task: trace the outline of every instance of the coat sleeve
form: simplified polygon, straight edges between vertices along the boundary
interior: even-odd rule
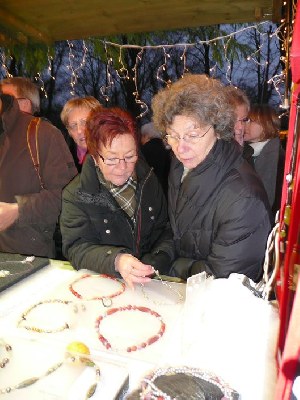
[[[241,197],[235,202],[225,209],[221,204],[215,218],[218,222],[214,230],[214,235],[212,239],[210,251],[206,259],[200,260],[195,260],[187,258],[180,258],[176,260],[172,267],[171,274],[186,279],[190,276],[204,271],[218,278],[226,278],[232,273],[237,273],[244,274],[255,281],[260,279],[267,238],[271,229],[269,212],[264,203],[259,199],[253,198]]]
[[[73,159],[62,134],[58,129],[46,121],[42,121],[39,129],[38,140],[40,164],[40,172],[46,189],[40,189],[37,185],[38,190],[34,193],[23,195],[17,195],[15,196],[19,206],[19,218],[18,222],[20,225],[37,224],[44,226],[55,225],[61,210],[61,198],[62,190],[77,173]]]

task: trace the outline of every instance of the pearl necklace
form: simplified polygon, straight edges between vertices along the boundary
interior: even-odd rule
[[[195,377],[208,382],[216,386],[220,389],[224,396],[222,399],[227,400],[238,400],[240,397],[238,393],[227,385],[223,380],[218,377],[214,375],[201,370],[197,368],[189,367],[177,367],[159,368],[151,375],[143,379],[140,397],[141,400],[157,399],[162,400],[174,400],[174,398],[170,396],[166,393],[161,390],[154,382],[159,377],[166,377],[178,374],[182,374]]]
[[[105,274],[93,275],[89,274],[87,274],[83,275],[74,281],[69,285],[69,289],[73,295],[80,299],[89,300],[101,300],[103,304],[103,306],[107,307],[111,306],[112,302],[112,300],[111,299],[120,295],[125,291],[125,283],[121,282],[116,278],[110,275]],[[103,296],[97,297],[99,296],[88,298],[83,298],[83,296],[74,289],[74,285],[78,282],[88,278],[100,278],[109,279],[114,281],[120,284],[121,286],[120,290],[107,296]]]
[[[166,328],[166,325],[162,319],[161,315],[154,311],[146,307],[131,305],[121,307],[117,308],[113,308],[107,311],[105,315],[101,315],[96,319],[95,326],[98,336],[98,338],[104,347],[111,350],[116,351],[121,351],[121,349],[112,348],[112,346],[108,340],[100,332],[100,326],[102,321],[109,316],[118,312],[131,311],[137,311],[150,314],[157,318],[160,322],[160,327],[157,333],[149,338],[145,341],[139,344],[127,347],[126,350],[127,352],[131,352],[143,349],[148,346],[154,343],[160,339],[164,333]]]
[[[2,339],[0,339],[0,346],[4,348],[8,356],[11,351],[12,351],[12,347]],[[0,368],[4,368],[9,361],[10,359],[8,357],[4,357],[0,362]]]
[[[9,393],[13,391],[18,389],[22,389],[32,385],[43,378],[48,376],[53,373],[65,364],[70,363],[80,363],[85,366],[89,366],[94,368],[95,372],[95,383],[92,384],[88,390],[85,398],[88,399],[92,397],[95,392],[97,388],[98,383],[100,379],[101,373],[100,369],[89,357],[80,355],[78,353],[74,354],[70,353],[66,353],[65,361],[61,361],[53,365],[49,368],[41,376],[29,378],[13,386],[9,386],[5,388],[0,389],[0,395]]]
[[[50,304],[57,303],[69,306],[70,305],[74,305],[73,310],[76,314],[78,311],[78,306],[71,301],[70,301],[58,299],[49,299],[51,300],[47,300],[41,301],[33,305],[22,314],[17,324],[18,327],[22,327],[26,329],[27,330],[33,331],[39,333],[57,333],[70,328],[69,324],[66,322],[61,326],[58,327],[54,329],[44,329],[37,327],[33,326],[23,325],[24,321],[27,321],[28,314],[34,309],[44,304]],[[81,308],[84,312],[85,308],[83,304]]]
[[[15,266],[15,264],[19,264],[29,266],[25,271],[24,270],[12,273],[10,270],[6,269],[1,269],[0,272],[0,278],[4,278],[8,276],[12,276],[24,273],[26,271],[27,271],[33,266],[32,262],[33,262],[35,258],[34,256],[29,256],[31,257],[27,257],[23,260],[21,260],[15,261],[17,260],[12,261],[10,260],[4,261],[0,261],[0,266],[3,265],[7,268],[10,266]]]

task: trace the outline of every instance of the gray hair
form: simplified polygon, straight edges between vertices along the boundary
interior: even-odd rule
[[[40,99],[39,90],[37,86],[28,78],[22,77],[11,77],[3,79],[0,83],[0,88],[5,85],[13,85],[16,90],[19,98],[25,98],[31,101],[32,108],[32,114],[40,111]]]
[[[193,118],[201,125],[212,125],[218,137],[225,140],[230,140],[233,136],[233,132],[235,117],[232,107],[228,103],[223,84],[218,80],[207,76],[203,74],[188,74],[168,87],[163,89],[154,96],[152,101],[153,121],[156,128],[160,131],[165,132],[167,127],[171,125],[175,116],[182,115]]]

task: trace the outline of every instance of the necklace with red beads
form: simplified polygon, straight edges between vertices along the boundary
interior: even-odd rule
[[[73,295],[80,299],[85,300],[101,300],[102,302],[105,307],[109,307],[111,304],[111,299],[120,295],[125,291],[125,283],[120,281],[116,278],[110,275],[104,274],[92,275],[94,274],[87,274],[83,275],[79,278],[75,280],[69,285],[69,289]],[[79,282],[83,280],[88,279],[86,278],[109,279],[118,283],[120,286],[120,290],[117,291],[111,294],[102,296],[98,296],[87,298],[83,297],[79,292],[74,289],[74,285]]]
[[[117,351],[121,351],[132,352],[143,349],[159,340],[163,335],[166,329],[166,325],[163,320],[160,314],[155,311],[143,306],[128,305],[126,306],[110,309],[103,315],[101,315],[96,319],[95,326],[98,336],[98,338],[104,347],[109,350]],[[127,311],[136,311],[149,314],[153,316],[159,320],[160,326],[156,334],[150,337],[146,340],[138,344],[129,346],[123,349],[114,348],[108,340],[108,339],[103,336],[100,332],[100,326],[104,319],[110,316],[119,312],[125,312]]]

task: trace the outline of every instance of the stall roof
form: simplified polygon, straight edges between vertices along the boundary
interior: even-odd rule
[[[179,29],[224,23],[234,23],[257,22],[268,20],[278,22],[280,18],[282,0],[145,0],[35,0],[0,0],[0,45],[6,45],[16,42],[24,43],[33,42],[51,43],[55,41],[64,40],[83,39],[95,36],[106,36],[118,34],[148,32]]]

